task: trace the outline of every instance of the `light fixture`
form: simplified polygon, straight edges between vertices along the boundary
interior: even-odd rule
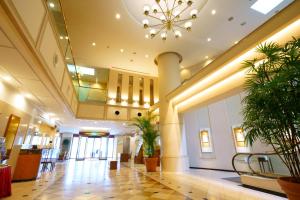
[[[120,52],[123,53],[124,51],[124,49],[120,49]]]
[[[65,39],[68,40],[70,38],[67,36],[65,36]]]
[[[54,6],[56,5],[52,2],[48,4],[50,5],[49,6],[52,8],[56,7]]]
[[[12,79],[12,77],[8,75],[7,75],[3,77],[4,80],[8,82],[10,82]]]
[[[94,42],[93,41],[92,46],[96,46],[96,43]]]
[[[211,13],[213,15],[217,14],[216,13],[216,10],[212,10]]]
[[[144,29],[150,28],[150,37],[153,38],[158,34],[160,34],[162,40],[166,40],[169,32],[173,32],[174,38],[180,38],[182,35],[178,29],[186,29],[187,31],[191,31],[192,25],[191,19],[192,20],[196,19],[199,11],[191,6],[196,1],[188,0],[185,1],[181,0],[166,0],[162,1],[158,0],[155,0],[155,2],[152,6],[148,5],[144,5],[143,13],[147,18],[142,21]],[[189,16],[187,14],[189,10]]]
[[[118,12],[115,16],[116,19],[120,19],[121,17],[121,16]]]
[[[235,41],[234,44],[238,44],[239,41]]]
[[[235,137],[235,142],[237,147],[246,147],[245,136],[245,134],[242,128],[240,127],[233,127],[232,130],[233,128],[234,139]]]
[[[210,42],[211,40],[211,38],[207,38],[207,42]]]
[[[209,57],[210,56],[205,56],[205,59],[208,59]]]
[[[146,39],[149,39],[149,35],[147,33],[145,36]]]
[[[65,38],[62,36],[60,36],[61,41],[63,39]]]
[[[251,7],[251,9],[255,10],[263,14],[267,14],[276,7],[282,2],[285,0],[257,0]]]
[[[145,58],[149,58],[149,55],[147,54],[146,53]]]

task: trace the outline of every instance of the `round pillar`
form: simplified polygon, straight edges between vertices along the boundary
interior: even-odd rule
[[[157,56],[154,62],[158,65],[159,98],[160,127],[161,147],[161,158],[162,164],[161,169],[164,171],[182,171],[188,169],[188,160],[186,148],[186,141],[183,129],[183,121],[174,108],[171,102],[166,99],[166,95],[180,85],[181,81],[180,72],[180,63],[182,59],[181,55],[175,52],[166,52]]]

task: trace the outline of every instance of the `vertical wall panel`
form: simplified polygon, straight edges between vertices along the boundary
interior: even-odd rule
[[[139,99],[139,78],[138,76],[134,76],[133,79],[133,101],[138,101]]]
[[[153,81],[154,79],[154,103],[157,103],[159,100],[159,89],[158,82],[158,78],[154,78]]]
[[[150,101],[150,79],[149,77],[145,77],[144,80],[144,101],[145,103],[149,103]]]
[[[118,72],[113,70],[110,70],[109,77],[108,93],[108,97],[111,98],[116,98],[117,88],[117,82],[118,76]]]
[[[122,87],[121,98],[122,100],[126,100],[126,101],[128,100],[128,96],[129,80],[129,75],[127,74],[122,74]]]

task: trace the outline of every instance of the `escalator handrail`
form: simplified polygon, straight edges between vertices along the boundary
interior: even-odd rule
[[[238,156],[242,155],[246,155],[247,157],[247,162],[248,166],[251,171],[250,174],[253,175],[254,175],[267,178],[276,178],[274,177],[268,176],[258,173],[256,173],[253,169],[250,164],[250,160],[252,156],[259,155],[265,156],[272,155],[276,155],[274,154],[278,155],[277,154],[276,152],[271,152],[273,153],[238,153],[233,156],[232,161],[232,166],[235,172],[239,175],[245,174],[249,174],[249,172],[238,171],[235,166],[235,158]]]

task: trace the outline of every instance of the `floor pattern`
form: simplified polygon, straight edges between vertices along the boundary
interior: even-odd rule
[[[273,200],[286,199],[241,187],[240,184],[226,179],[229,178],[238,177],[235,173],[221,172],[202,170],[190,170],[186,172],[178,173],[162,172],[150,173],[146,173],[144,165],[120,164],[118,170],[110,170],[106,161],[93,160],[77,161],[71,160],[64,163],[58,164],[53,172],[42,174],[40,178],[36,181],[13,183],[13,195],[5,200],[102,200],[106,199],[129,200],[185,200],[193,199],[202,200]]]

